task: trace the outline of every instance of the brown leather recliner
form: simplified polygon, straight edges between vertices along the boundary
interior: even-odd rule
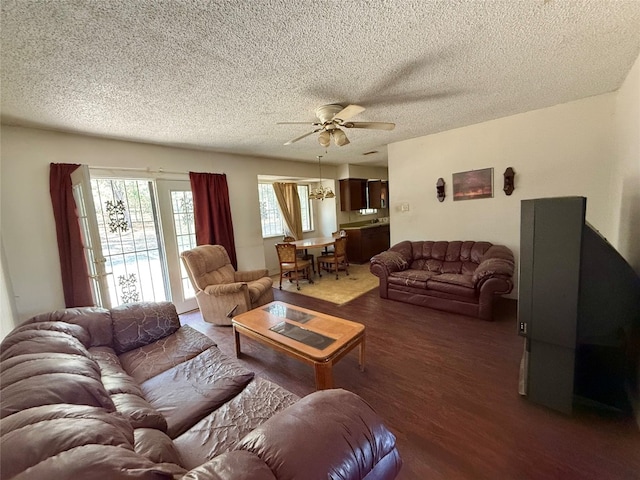
[[[268,303],[274,300],[272,287],[274,281],[269,277],[267,268],[249,271],[236,271],[231,263],[228,253],[222,245],[202,245],[181,253],[181,258],[196,292],[196,300],[205,321],[218,325],[231,325],[231,314],[236,315]]]

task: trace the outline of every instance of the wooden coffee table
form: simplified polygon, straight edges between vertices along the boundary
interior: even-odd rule
[[[364,372],[365,342],[365,325],[278,301],[274,301],[268,304],[238,315],[232,319],[235,342],[236,357],[241,356],[240,335],[246,336],[301,361],[314,366],[316,386],[317,390],[333,388],[332,366],[357,346],[359,346],[359,369]]]

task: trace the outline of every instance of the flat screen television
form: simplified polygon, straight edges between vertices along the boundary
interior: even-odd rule
[[[518,319],[519,333],[525,337],[526,359],[523,375],[524,392],[530,400],[569,414],[577,403],[625,412],[630,410],[629,392],[638,392],[638,337],[640,330],[640,277],[620,254],[585,218],[587,199],[582,196],[523,200],[521,206],[521,229]]]

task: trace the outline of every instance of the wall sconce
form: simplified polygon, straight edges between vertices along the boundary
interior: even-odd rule
[[[436,186],[437,192],[437,197],[439,202],[443,202],[445,198],[445,182],[442,177],[437,180]]]
[[[508,167],[504,173],[504,186],[503,190],[507,196],[511,195],[515,188],[514,183],[514,179],[515,173],[512,167]]]

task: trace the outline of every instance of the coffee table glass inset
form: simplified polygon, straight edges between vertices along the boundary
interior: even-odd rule
[[[240,335],[244,335],[301,361],[314,366],[317,390],[333,388],[332,366],[357,346],[359,347],[359,363],[361,371],[364,371],[365,339],[365,325],[282,302],[276,301],[233,317],[232,323],[234,332],[236,355],[241,356]]]

